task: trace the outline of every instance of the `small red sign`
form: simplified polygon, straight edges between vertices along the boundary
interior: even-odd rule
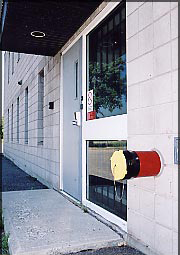
[[[87,114],[87,119],[90,120],[96,119],[96,111],[92,111],[87,113],[88,115]]]

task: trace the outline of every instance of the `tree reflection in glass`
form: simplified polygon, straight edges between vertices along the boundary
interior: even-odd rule
[[[92,63],[91,61],[89,64],[89,89],[93,89],[94,99],[94,110],[96,111],[97,117],[105,117],[108,115],[112,115],[121,114],[126,113],[126,98],[127,100],[126,93],[126,71],[125,54],[124,57],[120,57],[110,63],[102,63],[101,65],[97,62]],[[114,110],[114,114],[113,113]]]
[[[89,34],[87,40],[88,44],[87,49],[88,50],[87,61],[88,66],[87,73],[87,91],[93,90],[93,109],[96,113],[96,118],[101,118],[105,117],[118,115],[127,113],[127,95],[126,86],[127,88],[126,79],[126,31],[125,8],[125,4],[123,1],[114,12],[110,15],[96,28]]]

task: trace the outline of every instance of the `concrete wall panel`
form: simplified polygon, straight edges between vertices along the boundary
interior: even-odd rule
[[[137,240],[146,245],[149,249],[149,254],[156,254],[160,255],[177,254],[177,201],[178,197],[177,188],[178,187],[177,180],[178,167],[174,163],[174,137],[178,137],[178,102],[177,93],[178,85],[177,81],[178,77],[178,51],[177,24],[178,4],[174,2],[166,2],[148,1],[142,3],[137,6],[131,6],[131,2],[127,2],[127,28],[133,24],[133,18],[136,25],[135,31],[127,30],[127,57],[128,107],[128,148],[131,150],[148,150],[157,149],[161,154],[165,165],[161,174],[157,177],[153,177],[141,178],[128,181],[128,220],[127,224],[129,233]],[[138,17],[139,22],[137,27],[136,17]]]

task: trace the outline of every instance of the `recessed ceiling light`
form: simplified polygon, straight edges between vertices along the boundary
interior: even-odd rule
[[[40,38],[45,37],[45,33],[40,31],[33,31],[32,33],[31,31],[31,36],[38,38]]]

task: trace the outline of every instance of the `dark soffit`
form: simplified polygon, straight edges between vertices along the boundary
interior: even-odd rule
[[[5,0],[3,4],[1,16],[1,26],[0,49],[4,51],[50,56],[54,56],[63,46],[68,40],[86,20],[95,10],[99,6],[102,1],[99,0],[95,1],[72,1],[74,2],[66,1],[9,1]],[[31,36],[31,31],[40,31],[44,32],[46,36],[42,38],[36,38]]]

